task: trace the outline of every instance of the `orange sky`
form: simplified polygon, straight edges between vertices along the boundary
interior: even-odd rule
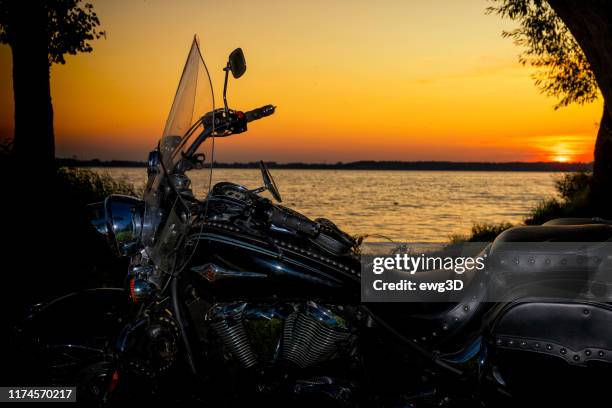
[[[219,141],[215,157],[222,161],[252,161],[256,160],[330,162],[366,159],[383,160],[524,161],[545,160],[590,161],[603,102],[554,110],[555,100],[539,94],[531,78],[532,70],[517,63],[518,48],[499,34],[513,24],[484,13],[487,0],[405,1],[305,1],[125,1],[93,1],[108,39],[94,42],[94,53],[67,57],[67,65],[52,67],[52,88],[58,157],[144,160],[160,136],[194,32],[198,34],[219,102],[226,54],[239,45],[245,50],[248,69],[242,79],[230,81],[228,96],[231,107],[244,110],[270,103],[278,106],[276,115],[253,124],[248,133]],[[12,135],[12,91],[9,47],[0,45],[0,136]]]

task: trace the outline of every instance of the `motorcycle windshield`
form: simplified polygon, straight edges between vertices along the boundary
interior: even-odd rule
[[[198,39],[194,39],[188,55],[162,136],[159,142],[159,150],[165,167],[170,174],[182,156],[197,137],[204,129],[200,121],[208,112],[214,112],[214,97],[211,79],[199,46]]]
[[[142,238],[148,255],[159,268],[169,271],[172,260],[169,255],[175,252],[177,240],[188,228],[189,220],[178,214],[185,214],[183,198],[166,193],[179,183],[177,179],[181,172],[176,170],[184,155],[198,137],[205,131],[204,122],[214,127],[214,98],[211,80],[200,49],[198,41],[194,37],[176,92],[158,147],[161,165],[158,170],[150,174],[144,193],[145,211],[143,223]],[[210,188],[212,172],[212,158],[214,138],[211,136],[200,145],[197,151],[202,154],[200,162],[202,169],[190,171],[188,175],[192,182],[191,187],[195,193],[207,193]],[[206,121],[202,120],[204,116],[208,117]]]

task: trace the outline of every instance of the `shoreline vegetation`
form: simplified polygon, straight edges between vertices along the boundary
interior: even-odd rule
[[[507,222],[493,223],[474,223],[469,234],[458,234],[449,236],[449,240],[453,243],[466,242],[490,242],[498,235],[504,231],[515,226],[530,225],[540,225],[553,219],[568,217],[593,218],[601,218],[608,219],[612,218],[612,209],[603,210],[601,206],[591,197],[594,181],[592,172],[577,171],[565,174],[554,182],[558,197],[553,197],[540,201],[526,214],[522,223],[512,224]]]
[[[462,162],[440,161],[355,161],[357,162],[317,163],[308,163],[296,162],[288,163],[266,162],[269,168],[283,169],[316,170],[407,170],[432,171],[519,171],[542,172],[587,172],[592,171],[593,163],[575,162],[571,163],[551,162]],[[79,167],[83,168],[90,167],[146,167],[146,163],[138,161],[113,160],[105,161],[96,159],[86,160],[64,158],[56,160],[58,165],[64,167]],[[259,168],[259,162],[235,163],[221,163],[215,162],[214,168],[229,168],[242,169]]]

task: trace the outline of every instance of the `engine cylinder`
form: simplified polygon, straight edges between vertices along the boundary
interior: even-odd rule
[[[236,359],[245,367],[251,367],[257,364],[257,359],[249,342],[243,323],[243,316],[247,303],[242,303],[221,304],[213,307],[207,316],[207,320],[211,322],[212,327],[225,345]]]
[[[218,304],[212,307],[206,317],[210,324],[225,346],[238,361],[246,368],[262,363],[278,360],[289,362],[302,368],[312,366],[332,358],[338,350],[338,345],[350,339],[351,332],[344,319],[332,311],[313,302],[302,304],[260,305],[239,302]]]
[[[331,311],[309,301],[297,311],[291,314],[285,322],[281,355],[284,360],[290,361],[302,368],[314,365],[329,359],[337,350],[338,344],[348,340],[351,334],[344,319]]]

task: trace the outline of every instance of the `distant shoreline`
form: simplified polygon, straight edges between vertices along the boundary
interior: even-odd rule
[[[592,163],[530,162],[461,162],[439,161],[358,161],[344,163],[340,162],[331,164],[325,163],[285,163],[267,162],[268,167],[280,169],[323,170],[409,170],[432,171],[524,171],[559,172],[592,171]],[[61,166],[76,167],[146,167],[146,162],[116,160],[104,161],[95,159],[90,160],[67,159],[57,159],[57,163]],[[259,162],[250,162],[248,163],[215,163],[214,168],[227,168],[246,169],[259,167]]]

